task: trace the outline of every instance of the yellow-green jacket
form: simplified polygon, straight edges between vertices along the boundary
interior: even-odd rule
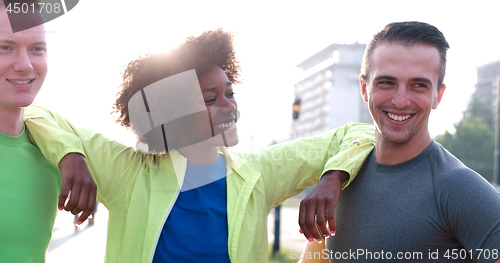
[[[109,211],[108,232],[105,262],[128,262],[132,263],[151,262],[163,226],[178,196],[186,167],[186,159],[176,151],[161,155],[148,155],[109,139],[93,131],[76,128],[59,115],[37,105],[33,105],[25,109],[26,124],[32,138],[47,158],[56,165],[69,152],[79,152],[85,155],[90,170],[98,187],[98,201],[104,204]],[[227,190],[228,250],[231,262],[268,262],[267,217],[270,210],[288,198],[297,194],[317,182],[323,173],[330,170],[342,170],[348,172],[351,176],[350,182],[359,170],[365,158],[373,148],[374,134],[374,126],[363,124],[348,124],[343,127],[311,138],[301,139],[267,148],[259,151],[244,154],[232,152],[222,147],[218,150],[225,156],[227,167]]]

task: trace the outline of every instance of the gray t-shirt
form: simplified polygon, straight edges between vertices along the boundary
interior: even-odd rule
[[[374,151],[369,156],[355,180],[343,191],[336,209],[336,235],[326,239],[328,254],[331,262],[344,261],[355,261],[359,262],[376,260],[380,261],[457,262],[472,262],[471,257],[477,262],[492,262],[499,257],[500,241],[500,195],[491,185],[478,174],[464,165],[440,145],[433,140],[427,149],[411,160],[395,165],[384,165],[376,163]]]

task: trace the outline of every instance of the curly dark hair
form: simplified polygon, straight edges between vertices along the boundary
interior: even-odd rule
[[[198,77],[204,74],[214,65],[219,66],[226,74],[230,82],[234,84],[240,83],[239,76],[240,66],[239,62],[236,58],[233,41],[234,35],[221,29],[218,29],[210,31],[206,31],[197,37],[193,36],[188,37],[183,43],[166,53],[154,53],[142,55],[125,65],[121,72],[123,81],[119,88],[116,101],[113,106],[113,112],[115,116],[115,121],[125,127],[131,127],[128,111],[128,103],[132,96],[142,89],[153,83],[170,76],[190,70],[195,69],[196,73]]]

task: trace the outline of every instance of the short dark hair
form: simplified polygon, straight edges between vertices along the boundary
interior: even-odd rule
[[[116,122],[126,127],[131,127],[128,109],[128,103],[132,96],[149,85],[165,78],[190,70],[195,69],[196,73],[198,77],[209,71],[210,68],[215,65],[221,68],[225,73],[231,83],[235,84],[239,83],[239,76],[240,66],[235,54],[233,42],[234,35],[221,29],[206,31],[197,37],[193,36],[188,37],[185,41],[174,49],[166,53],[157,53],[142,55],[128,63],[122,70],[121,74],[123,81],[119,88],[116,101],[112,108],[115,114]]]
[[[368,79],[369,70],[372,56],[375,49],[379,44],[384,43],[398,44],[406,46],[412,46],[416,44],[424,44],[436,47],[440,55],[441,65],[441,69],[438,84],[438,90],[440,89],[443,83],[446,69],[446,55],[449,45],[442,32],[432,25],[426,23],[413,21],[407,22],[397,22],[386,25],[380,32],[376,33],[368,44],[365,50],[361,71],[361,75],[364,79]]]

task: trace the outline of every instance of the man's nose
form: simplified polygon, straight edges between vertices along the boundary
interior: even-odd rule
[[[393,95],[392,100],[391,98],[391,103],[394,105],[398,108],[404,108],[410,105],[410,101],[408,95],[409,95],[407,90],[405,86],[403,85],[399,85],[397,88],[397,89]]]
[[[29,72],[34,69],[33,68],[31,61],[31,59],[28,53],[24,51],[22,51],[18,53],[16,60],[14,64],[14,70],[18,72]]]

